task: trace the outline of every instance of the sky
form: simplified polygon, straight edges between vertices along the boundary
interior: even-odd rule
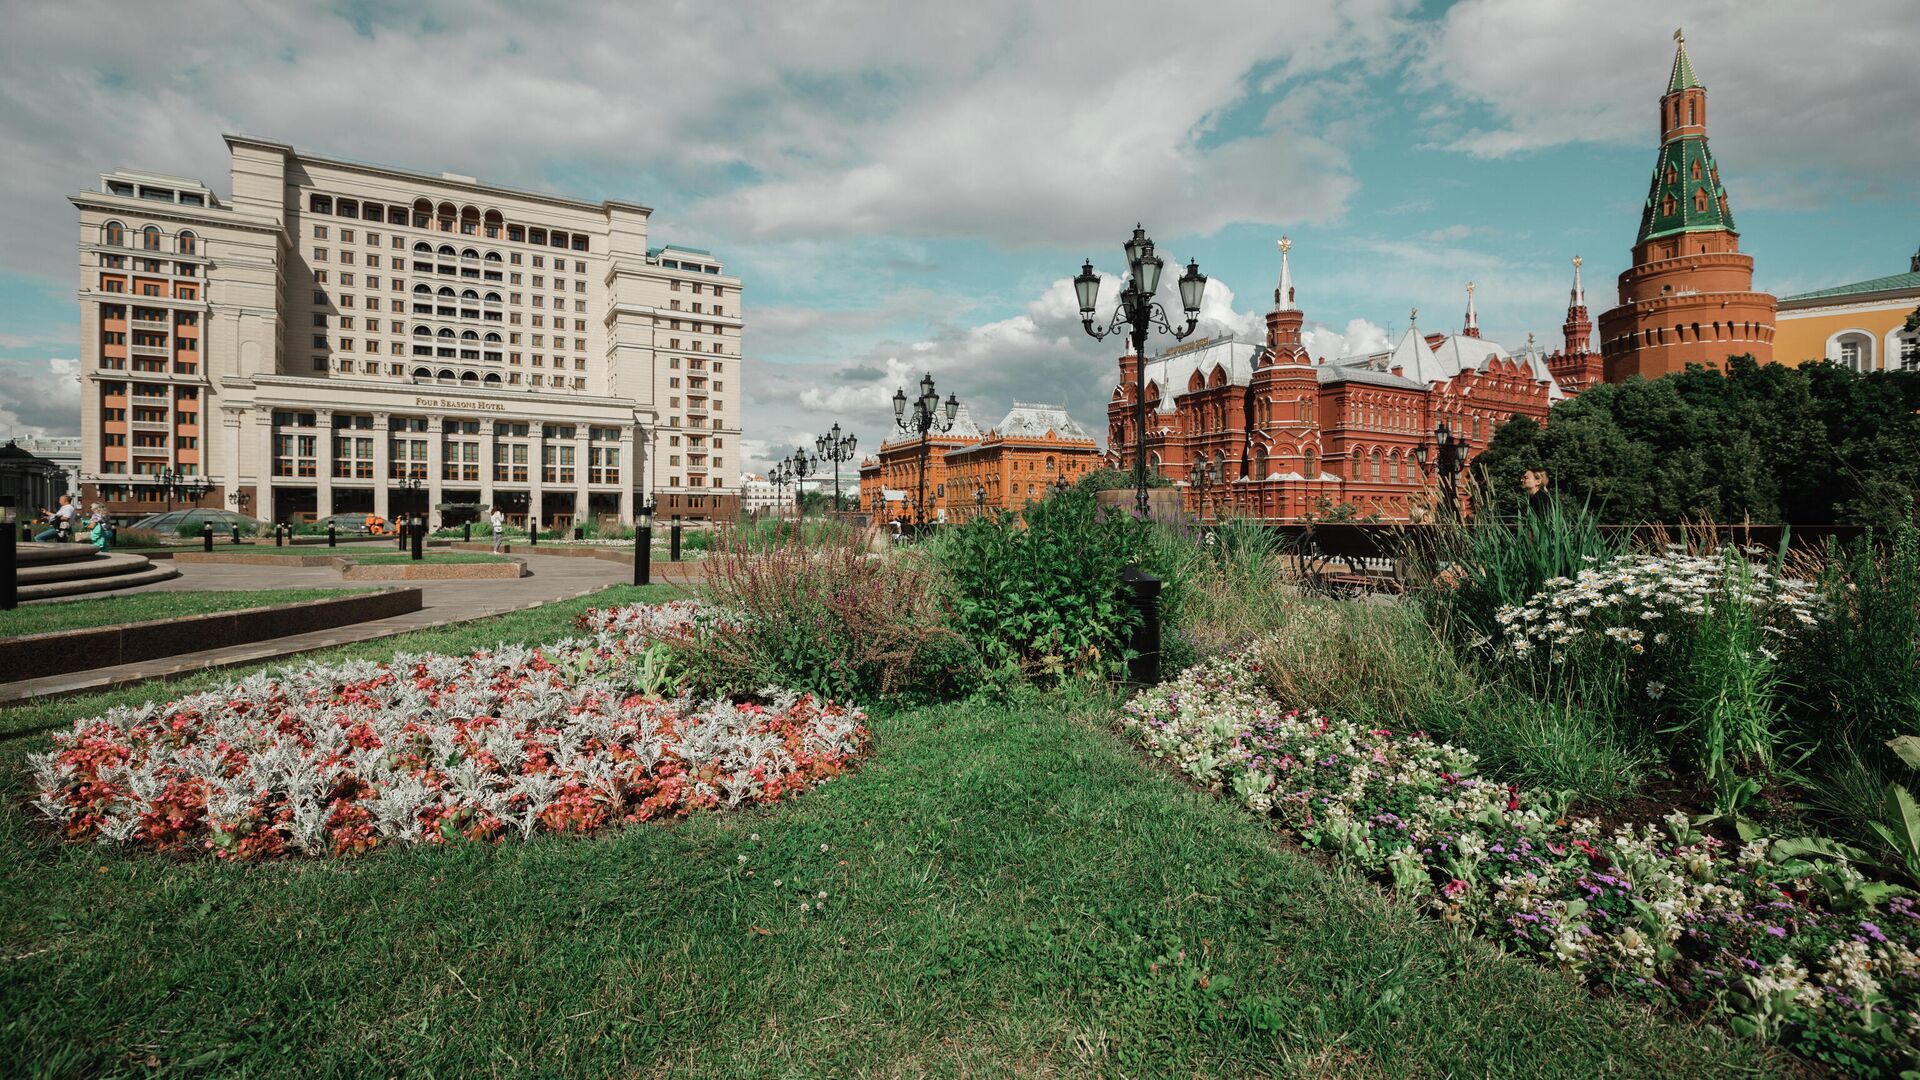
[[[1172,270],[1194,258],[1210,279],[1198,333],[1259,336],[1278,273],[1277,237],[1287,235],[1311,353],[1331,357],[1386,345],[1417,306],[1422,330],[1458,330],[1471,279],[1484,336],[1509,346],[1559,343],[1574,254],[1582,255],[1593,315],[1611,305],[1647,189],[1677,25],[1710,98],[1710,137],[1759,287],[1783,295],[1904,271],[1920,242],[1920,22],[1914,0],[1664,2],[1212,0],[1206,4],[704,2],[567,4],[527,0],[307,3],[207,0],[168,4],[0,1],[0,344],[0,435],[78,433],[76,212],[65,199],[116,166],[187,175],[228,191],[224,131],[274,138],[315,154],[655,208],[650,241],[713,249],[743,281],[746,465],[757,470],[838,421],[869,451],[891,432],[891,395],[927,372],[990,425],[1016,401],[1060,403],[1103,441],[1119,346],[1082,333],[1069,280],[1087,257],[1103,272],[1102,323],[1117,293],[1121,242],[1142,222]]]

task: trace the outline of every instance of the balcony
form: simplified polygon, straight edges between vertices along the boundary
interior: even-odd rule
[[[147,394],[136,392],[131,395],[134,404],[152,407],[159,407],[163,408],[170,404],[170,398],[165,394]]]
[[[133,431],[169,432],[172,425],[167,421],[135,420],[129,422]]]
[[[171,356],[169,348],[165,345],[150,345],[134,344],[129,347],[133,354],[164,358]]]
[[[151,330],[164,331],[170,327],[166,319],[149,319],[137,318],[130,319],[134,327]]]

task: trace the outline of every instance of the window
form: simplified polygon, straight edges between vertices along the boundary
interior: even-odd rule
[[[323,240],[328,239],[329,231],[329,227],[323,224],[317,224],[312,227],[312,234],[314,239],[319,239]]]
[[[161,251],[161,232],[156,226],[148,225],[142,231],[142,248],[151,251]]]

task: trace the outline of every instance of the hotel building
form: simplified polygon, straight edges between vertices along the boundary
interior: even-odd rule
[[[163,472],[208,480],[208,502],[274,522],[362,512],[390,518],[461,502],[502,507],[511,519],[560,529],[585,520],[629,520],[650,497],[661,514],[729,518],[737,508],[741,403],[741,282],[707,251],[648,243],[649,207],[508,190],[452,174],[433,176],[303,154],[282,143],[229,135],[232,197],[224,202],[199,181],[124,170],[102,174],[99,190],[73,196],[80,223],[83,494],[121,515],[158,510]]]

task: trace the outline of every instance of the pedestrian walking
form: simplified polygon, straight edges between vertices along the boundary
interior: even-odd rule
[[[492,550],[496,553],[500,552],[503,545],[506,520],[504,513],[500,508],[496,507],[493,511],[490,520],[492,536]]]

